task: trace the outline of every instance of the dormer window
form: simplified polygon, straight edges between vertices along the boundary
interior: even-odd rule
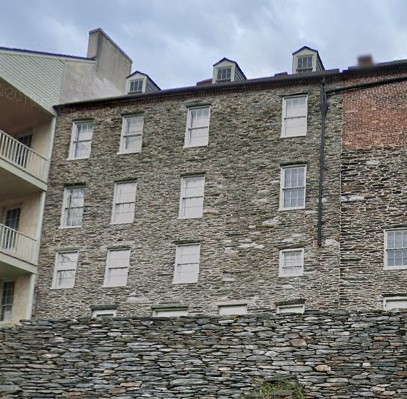
[[[131,80],[129,83],[129,93],[135,94],[142,93],[143,91],[143,80],[145,79],[134,79],[136,80]]]
[[[150,93],[160,91],[160,89],[156,83],[147,75],[138,71],[136,71],[127,77],[126,88],[128,94],[137,94]]]
[[[230,82],[231,80],[231,72],[232,68],[230,67],[225,67],[221,68],[218,68],[217,73],[217,77],[216,81],[217,83],[226,82]]]
[[[242,71],[236,62],[228,59],[224,58],[218,62],[214,65],[213,72],[212,83],[224,83],[238,81],[242,81],[246,80],[246,78]]]
[[[297,73],[313,72],[313,56],[311,55],[305,55],[303,56],[299,56],[297,59],[298,62],[297,67]]]
[[[293,64],[292,73],[294,74],[303,73],[307,73],[325,70],[319,55],[318,51],[310,48],[310,47],[305,46],[293,53]]]

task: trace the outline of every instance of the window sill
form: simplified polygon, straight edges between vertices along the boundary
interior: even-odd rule
[[[197,284],[198,282],[199,281],[191,282],[182,282],[174,281],[173,280],[172,285],[184,285]]]
[[[60,290],[73,289],[74,287],[75,286],[71,287],[57,287],[53,286],[49,289],[54,290]]]
[[[119,151],[118,153],[117,151],[117,155],[122,155],[137,154],[143,152],[141,151],[131,151],[123,152]]]
[[[293,275],[289,275],[279,274],[278,277],[281,278],[287,278],[302,277],[303,275],[304,274]]]
[[[110,222],[110,225],[128,225],[133,223],[134,221],[134,220],[130,222],[117,223],[119,222]]]
[[[280,211],[285,211],[298,210],[305,209],[305,206],[301,206],[303,207],[299,207],[285,208],[281,208],[281,207],[277,210]]]
[[[88,157],[72,158],[67,158],[67,161],[80,160],[89,159],[90,157],[89,155]]]
[[[77,229],[82,228],[82,226],[59,226],[59,229]]]
[[[307,133],[303,133],[305,134],[301,134],[290,136],[286,136],[281,134],[280,137],[281,138],[291,138],[302,137],[306,137],[307,135]]]
[[[383,270],[388,270],[392,271],[399,270],[407,270],[407,266],[384,266]]]
[[[103,285],[102,288],[122,288],[126,287],[129,288],[127,284],[125,285],[117,285],[115,286]]]
[[[196,146],[191,145],[187,146],[185,145],[184,144],[183,149],[194,148],[203,148],[201,147],[205,148],[206,147],[207,149],[208,145],[209,144],[204,144],[206,145],[194,145]]]

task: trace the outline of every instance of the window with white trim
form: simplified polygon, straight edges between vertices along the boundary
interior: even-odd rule
[[[156,317],[171,317],[188,316],[188,309],[186,308],[163,308],[161,309],[155,309],[153,312],[153,316]]]
[[[289,249],[280,251],[280,264],[279,277],[285,277],[302,276],[304,267],[304,249]]]
[[[196,283],[198,280],[199,271],[200,249],[200,244],[187,244],[183,245],[177,245],[176,250],[176,260],[174,272],[173,284],[192,283]]]
[[[73,288],[75,283],[75,276],[79,254],[79,251],[73,252],[61,252],[56,254],[56,258],[55,265],[54,275],[52,287],[55,288]]]
[[[305,55],[301,56],[298,56],[297,59],[297,73],[301,73],[312,72],[313,70],[313,55]]]
[[[281,136],[286,137],[305,136],[307,132],[307,96],[298,96],[294,97],[287,97],[283,98],[283,104],[282,129]]]
[[[226,67],[221,67],[217,68],[216,78],[216,82],[219,83],[225,82],[229,82],[231,81],[232,71],[232,67],[230,66]]]
[[[384,268],[390,270],[407,269],[407,229],[398,229],[396,230],[390,230],[385,232],[385,263]]]
[[[104,285],[106,287],[111,287],[126,286],[130,264],[130,249],[116,249],[114,250],[109,250],[107,256],[106,267],[106,271]]]
[[[144,79],[134,79],[129,81],[129,89],[128,93],[131,94],[138,94],[143,93],[143,87]]]
[[[80,227],[82,223],[83,214],[84,206],[84,186],[78,186],[76,187],[69,187],[65,188],[63,202],[63,206],[61,223],[61,227]]]
[[[10,321],[12,318],[12,309],[14,296],[15,282],[13,281],[6,281],[0,282],[0,300],[1,298],[0,307],[0,322]]]
[[[179,218],[201,218],[203,214],[204,189],[205,181],[205,177],[201,175],[199,176],[188,176],[182,177],[181,182],[181,190],[180,211]]]
[[[97,310],[93,310],[92,313],[92,318],[103,317],[116,317],[117,311],[116,309],[101,309]]]
[[[71,141],[69,155],[69,159],[80,159],[89,158],[91,152],[92,136],[93,138],[94,121],[84,121],[82,122],[73,122]]]
[[[205,107],[193,108],[188,109],[187,124],[184,147],[190,147],[207,146],[209,139],[210,108],[209,105]]]
[[[290,313],[299,313],[301,314],[305,312],[305,308],[304,304],[288,304],[286,305],[278,305],[277,308],[277,313],[281,314]]]
[[[143,115],[135,115],[131,116],[124,116],[122,122],[122,130],[121,135],[120,148],[119,153],[136,153],[141,152],[142,148],[142,144],[143,130],[144,119]]]
[[[388,297],[384,298],[383,302],[383,306],[384,310],[402,309],[406,309],[407,307],[407,296],[391,296],[393,297]]]
[[[280,209],[289,209],[304,208],[305,206],[306,173],[306,166],[300,165],[296,166],[292,166],[282,167],[281,172],[281,182]]]
[[[137,182],[121,182],[115,184],[114,195],[114,200],[112,214],[112,223],[117,224],[132,223],[134,220],[135,206],[136,192]]]
[[[219,310],[219,315],[240,315],[247,314],[247,305],[245,304],[238,304],[234,305],[232,304],[230,305],[220,305],[218,306]]]

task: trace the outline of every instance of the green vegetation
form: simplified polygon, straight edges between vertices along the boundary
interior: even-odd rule
[[[257,391],[247,396],[246,395],[246,399],[272,399],[277,392],[278,391],[291,391],[294,395],[294,399],[305,399],[304,395],[303,390],[299,384],[292,381],[285,379],[280,380],[270,381],[263,381]]]

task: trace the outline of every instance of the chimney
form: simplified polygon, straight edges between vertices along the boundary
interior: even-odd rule
[[[372,55],[368,54],[366,55],[364,55],[358,56],[357,62],[358,60],[358,67],[361,68],[365,68],[373,66],[374,64]]]

